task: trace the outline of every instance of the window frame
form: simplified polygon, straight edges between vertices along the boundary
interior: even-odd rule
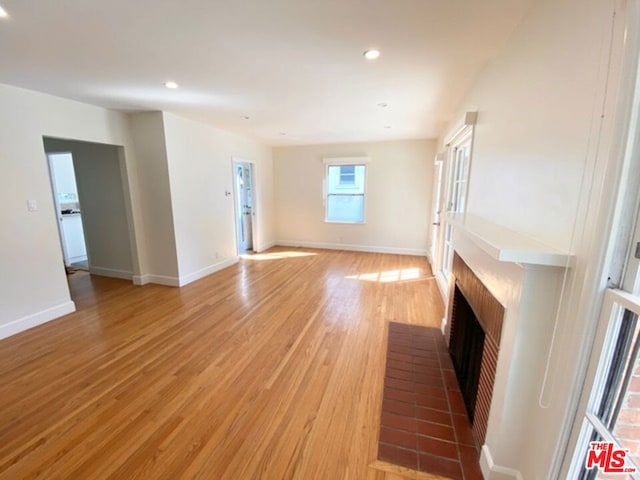
[[[323,193],[324,222],[327,223],[349,225],[362,225],[366,224],[367,208],[367,191],[368,171],[369,157],[342,157],[340,158],[327,158],[323,159],[324,166],[323,189]],[[330,167],[340,167],[343,166],[354,166],[354,183],[355,185],[355,167],[362,166],[364,170],[363,193],[354,194],[346,193],[335,193],[329,194],[329,177]],[[329,219],[329,204],[328,200],[330,196],[361,196],[363,199],[363,212],[361,221],[355,221],[333,220]],[[338,185],[347,186],[351,186],[352,184],[345,184],[340,181]]]

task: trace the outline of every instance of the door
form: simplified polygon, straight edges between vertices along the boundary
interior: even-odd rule
[[[239,254],[253,250],[254,246],[254,230],[253,219],[255,218],[254,205],[253,172],[252,164],[247,162],[234,162],[236,205],[236,223]]]
[[[442,155],[438,154],[434,163],[434,174],[432,204],[432,213],[431,217],[432,221],[431,234],[431,248],[430,252],[433,270],[435,271],[436,267],[435,263],[440,249],[440,231],[442,207],[443,173],[444,161]]]
[[[448,166],[448,181],[446,197],[446,210],[448,214],[459,213],[463,213],[466,209],[467,189],[470,167],[472,136],[472,132],[470,128],[465,134],[460,136],[456,143],[451,145]],[[440,272],[440,276],[445,285],[448,283],[453,257],[453,225],[444,221],[443,243]]]

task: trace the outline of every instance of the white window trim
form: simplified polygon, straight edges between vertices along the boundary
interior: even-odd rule
[[[337,157],[323,158],[324,170],[324,175],[322,185],[322,191],[324,215],[324,223],[350,225],[366,225],[367,212],[368,168],[367,168],[370,161],[369,157],[364,156],[362,157]],[[327,215],[327,200],[328,196],[327,181],[329,169],[330,166],[338,166],[341,165],[365,166],[364,185],[364,193],[362,194],[364,198],[363,213],[363,220],[359,222],[344,221],[328,220]]]

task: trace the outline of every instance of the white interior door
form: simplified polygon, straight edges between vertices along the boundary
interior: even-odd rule
[[[430,250],[432,262],[435,262],[440,248],[440,232],[441,220],[443,191],[443,176],[444,160],[436,158],[434,165],[434,175],[432,203],[432,213],[431,218],[432,222],[431,233],[431,250]],[[435,264],[431,266],[435,268]]]
[[[254,246],[254,227],[253,222],[255,217],[254,206],[254,187],[252,166],[250,163],[238,162],[234,164],[234,169],[236,200],[236,221],[238,245],[239,254],[253,250]]]

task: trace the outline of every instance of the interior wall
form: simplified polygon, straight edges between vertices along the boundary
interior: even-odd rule
[[[133,267],[131,243],[123,185],[123,176],[120,164],[120,158],[117,146],[48,138],[44,138],[44,145],[46,153],[71,152],[73,159],[73,164],[80,203],[90,269],[91,273],[96,274],[131,279],[133,275]]]
[[[0,291],[0,338],[4,337],[72,311],[75,307],[70,298],[64,270],[46,156],[43,147],[43,136],[76,139],[106,144],[123,145],[125,149],[127,178],[134,186],[136,181],[135,157],[132,152],[127,119],[124,114],[64,99],[0,84],[0,157],[3,167],[3,178],[7,179],[0,195],[4,211],[4,224],[0,234]],[[132,188],[132,221],[136,227],[140,226],[139,193],[136,188]],[[145,240],[141,228],[136,228],[135,242],[139,251]],[[36,200],[37,211],[27,211],[27,200]]]
[[[233,191],[232,158],[249,161],[255,163],[255,184],[257,197],[256,214],[256,249],[260,251],[274,244],[273,225],[274,216],[273,169],[270,148],[252,140],[165,112],[163,116],[171,191],[171,198],[174,218],[180,280],[182,285],[236,261],[237,255],[234,216],[234,197],[225,193]]]
[[[408,140],[403,141],[284,147],[273,148],[276,197],[276,227],[278,243],[311,247],[342,248],[426,255],[430,228],[430,209],[434,158],[436,149],[436,140]],[[365,198],[365,224],[326,223],[322,189],[325,172],[324,157],[353,157],[368,156]]]
[[[162,112],[143,112],[129,115],[129,126],[132,132],[133,144],[139,172],[137,185],[142,193],[140,207],[143,218],[143,227],[146,238],[150,239],[145,248],[146,267],[141,276],[133,279],[137,283],[155,282],[174,286],[178,284],[178,265],[168,165],[164,121]]]
[[[535,3],[505,48],[480,76],[461,105],[456,117],[460,119],[465,111],[478,111],[469,184],[468,212],[532,237],[550,246],[576,254],[577,261],[568,278],[543,401],[539,402],[549,349],[539,352],[539,363],[531,365],[531,377],[509,379],[517,390],[518,382],[533,388],[526,409],[520,409],[528,423],[526,442],[518,443],[505,434],[509,427],[492,416],[486,442],[497,466],[488,478],[515,478],[516,471],[524,478],[554,478],[566,444],[566,428],[572,421],[571,401],[579,387],[577,378],[581,356],[588,348],[590,310],[596,295],[581,295],[591,288],[586,282],[598,275],[595,237],[599,238],[603,226],[591,223],[597,214],[599,193],[603,186],[598,174],[609,159],[610,121],[617,99],[615,92],[620,73],[617,61],[624,42],[611,39],[614,6],[621,8],[624,3],[611,0],[545,0]],[[623,9],[618,12],[616,30],[623,31]],[[506,408],[516,408],[515,399],[505,398]]]

